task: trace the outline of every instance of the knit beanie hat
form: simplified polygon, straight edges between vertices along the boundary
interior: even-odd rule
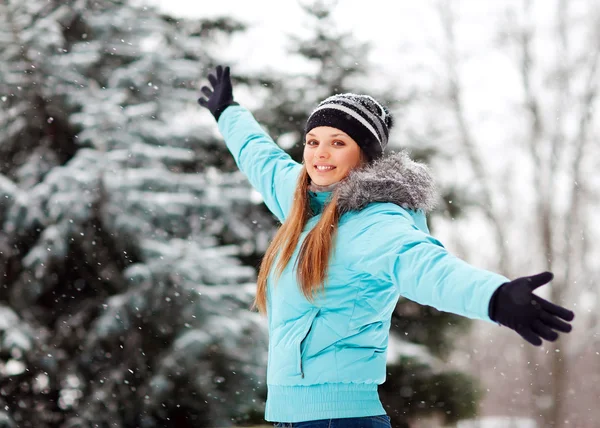
[[[330,96],[318,105],[308,118],[305,129],[305,134],[309,132],[315,127],[328,126],[341,130],[354,139],[366,155],[370,162],[380,157],[388,143],[389,131],[393,125],[393,118],[387,108],[383,106],[373,98],[367,95],[360,95],[349,93]]]

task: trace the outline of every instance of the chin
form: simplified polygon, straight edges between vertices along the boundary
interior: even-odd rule
[[[309,176],[311,180],[311,182],[317,185],[322,186],[327,186],[338,182],[343,178],[337,177],[323,177],[316,174],[313,175],[309,173]]]
[[[316,180],[318,181],[313,180],[313,184],[314,183],[320,186],[328,186],[338,182],[340,180]]]

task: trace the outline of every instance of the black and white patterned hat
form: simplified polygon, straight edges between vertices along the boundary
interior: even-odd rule
[[[305,129],[305,134],[317,126],[330,126],[341,130],[354,139],[371,161],[380,157],[388,143],[389,131],[393,125],[393,118],[387,108],[368,95],[361,95],[349,93],[332,95],[320,103],[308,118]]]

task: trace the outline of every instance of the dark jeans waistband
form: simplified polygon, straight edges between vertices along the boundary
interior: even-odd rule
[[[274,427],[297,428],[391,428],[390,418],[386,415],[379,415],[377,416],[347,418],[327,419],[309,421],[288,423],[282,422],[274,424]]]

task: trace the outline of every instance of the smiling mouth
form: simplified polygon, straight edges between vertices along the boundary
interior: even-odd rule
[[[329,172],[335,169],[337,167],[330,166],[323,168],[324,167],[314,166],[314,169],[319,172]]]

